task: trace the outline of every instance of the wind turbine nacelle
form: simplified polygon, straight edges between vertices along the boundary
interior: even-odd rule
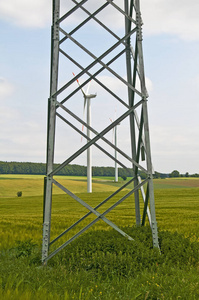
[[[94,98],[98,95],[96,94],[88,94],[90,95],[86,95],[87,100],[88,99]]]

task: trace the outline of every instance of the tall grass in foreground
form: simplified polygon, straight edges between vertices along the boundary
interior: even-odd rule
[[[0,295],[1,299],[86,299],[103,299],[108,300],[127,299],[182,299],[187,300],[198,299],[199,295],[199,285],[198,281],[199,269],[199,242],[193,242],[176,233],[164,232],[159,232],[161,255],[158,249],[152,249],[151,234],[149,227],[141,228],[132,228],[128,227],[123,229],[135,239],[135,241],[129,241],[113,230],[105,231],[97,231],[88,233],[82,236],[59,254],[50,260],[47,267],[40,267],[40,252],[37,245],[30,240],[25,242],[19,242],[11,249],[1,252],[0,274],[1,282]]]
[[[1,213],[0,226],[0,299],[47,299],[80,299],[84,300],[97,299],[105,300],[160,299],[199,299],[199,228],[198,224],[199,216],[199,188],[177,188],[172,189],[155,189],[156,213],[159,231],[161,254],[156,249],[152,249],[151,233],[149,228],[135,228],[134,199],[130,198],[121,204],[118,208],[107,215],[109,219],[121,227],[134,238],[135,242],[130,242],[109,227],[102,221],[96,223],[95,227],[80,237],[51,260],[46,268],[41,267],[42,214],[43,204],[43,196],[29,196],[20,198],[14,197],[0,199],[0,209]],[[52,238],[60,233],[88,211],[67,196],[54,194],[53,198],[52,217]],[[107,191],[90,194],[84,193],[78,195],[94,207],[111,193]],[[93,219],[92,214],[79,228],[85,225]],[[112,202],[104,206],[101,212],[109,206]],[[120,193],[121,197],[125,192]]]

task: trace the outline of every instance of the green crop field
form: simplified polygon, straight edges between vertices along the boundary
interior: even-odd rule
[[[43,176],[13,175],[0,175],[0,281],[0,299],[111,299],[191,299],[199,299],[199,179],[194,178],[164,179],[154,179],[156,214],[158,224],[161,253],[151,247],[151,235],[149,227],[141,228],[135,228],[134,197],[129,198],[106,216],[118,226],[124,228],[136,241],[130,242],[109,227],[101,220],[87,232],[49,261],[47,267],[42,267],[40,262],[41,254],[43,203]],[[78,177],[60,176],[56,178],[81,198],[94,207],[125,182],[121,179],[118,183],[114,183],[114,178],[105,177],[97,177],[93,179],[93,194],[86,194],[86,177]],[[52,218],[52,238],[56,236],[86,213],[86,209],[55,187],[53,191]],[[94,218],[91,214],[75,229],[60,240],[55,247],[69,238]],[[99,209],[101,213],[129,190],[124,190],[112,200]],[[22,191],[22,197],[17,197],[17,191]]]

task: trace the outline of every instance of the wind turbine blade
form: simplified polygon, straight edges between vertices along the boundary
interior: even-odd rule
[[[112,132],[112,144],[114,141],[114,135],[115,127],[113,127]],[[109,118],[112,124],[113,120],[110,118]]]
[[[84,97],[84,101],[83,112],[83,121],[85,121],[85,116],[86,102],[87,102],[86,97]],[[84,130],[84,126],[82,123],[82,133]],[[83,138],[81,136],[81,142]]]
[[[112,133],[112,143],[114,143],[114,136],[115,132],[115,128],[114,126]]]
[[[82,87],[81,90],[83,94],[84,97],[86,97],[86,95]],[[79,80],[78,79],[76,80],[79,86],[81,86]],[[72,71],[72,73],[75,78],[75,75]]]
[[[89,81],[86,93],[87,96],[89,93],[89,92],[91,81]]]
[[[117,112],[117,107],[115,107],[114,120],[116,120],[117,116],[116,118]]]
[[[84,98],[84,102],[83,113],[83,119],[85,122],[85,116],[86,102],[87,102],[86,98]],[[83,125],[83,127],[84,127],[84,126]]]

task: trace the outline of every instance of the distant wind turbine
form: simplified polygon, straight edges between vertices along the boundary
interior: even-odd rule
[[[118,182],[118,165],[116,159],[117,161],[117,151],[115,148],[115,182]],[[113,129],[113,135],[114,139],[115,147],[117,147],[117,126],[121,124],[119,122]],[[115,119],[116,117],[116,108],[115,110]],[[113,122],[114,120],[113,121],[110,117],[110,121]]]
[[[87,104],[87,119],[86,121],[87,125],[91,127],[91,99],[96,97],[98,95],[96,94],[89,94],[90,82],[89,82],[86,93],[85,92],[82,87],[81,89],[84,99],[83,115],[83,119],[84,119],[86,106]],[[92,153],[91,148],[90,146],[87,150],[87,191],[88,193],[92,193]],[[91,132],[89,128],[87,126],[87,135],[88,139],[87,141],[88,143],[91,138]],[[79,80],[77,78],[77,82],[80,87],[80,85]],[[84,128],[84,127],[82,124],[82,132]],[[73,75],[75,76],[74,72]]]

